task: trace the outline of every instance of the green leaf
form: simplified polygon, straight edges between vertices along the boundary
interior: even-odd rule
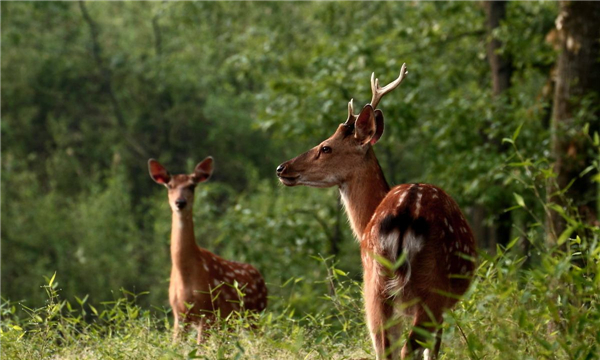
[[[591,171],[595,169],[595,166],[594,165],[590,165],[579,174],[579,177],[583,177],[584,176]]]
[[[336,269],[333,269],[335,273],[336,273],[342,276],[347,276],[347,274],[343,271],[339,269],[335,268]]]
[[[504,209],[504,212],[509,212],[516,209],[520,209],[522,207],[518,205],[516,205],[511,207],[510,207],[506,209]]]
[[[568,227],[567,227],[559,237],[557,241],[558,246],[559,245],[563,245],[576,228],[570,226]]]
[[[56,276],[56,271],[50,280],[48,285],[49,285],[51,288],[54,281]]]
[[[512,138],[513,142],[517,139],[520,133],[522,127],[524,123],[521,123],[518,127],[513,134]]]
[[[517,242],[519,239],[519,237],[515,237],[506,247],[506,250],[508,250],[512,248]]]
[[[90,304],[88,304],[93,313],[97,316],[98,314],[98,312],[96,308]]]
[[[516,193],[513,193],[513,194],[518,205],[524,208],[526,208],[526,206],[524,202],[524,200],[522,196]]]

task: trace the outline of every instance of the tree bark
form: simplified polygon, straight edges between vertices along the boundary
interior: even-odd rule
[[[487,56],[491,69],[492,77],[493,93],[496,98],[510,88],[511,84],[511,78],[513,70],[512,62],[510,58],[504,55],[499,54],[498,51],[502,46],[502,42],[493,36],[493,31],[500,26],[500,22],[506,18],[506,1],[490,1],[484,3],[486,14],[486,27],[489,40],[487,44]]]
[[[597,104],[600,92],[600,27],[598,23],[600,16],[600,2],[590,2],[562,1],[560,5],[560,12],[556,22],[560,45],[551,128],[551,150],[555,161],[553,170],[557,175],[556,182],[548,186],[549,201],[564,207],[568,205],[567,200],[572,201],[571,205],[577,208],[584,221],[597,221],[597,212],[596,205],[598,190],[591,178],[592,172],[580,178],[581,172],[592,163],[594,155],[588,139],[582,130],[584,123],[590,121],[590,134],[600,130],[599,122],[600,112],[597,108],[589,111],[595,111],[591,116],[583,117],[579,114],[586,108],[586,103]],[[555,245],[559,236],[566,228],[566,223],[558,213],[550,211],[546,224],[548,245]],[[566,188],[573,179],[575,180],[564,197],[553,195],[557,190]]]
[[[502,42],[493,36],[493,32],[506,17],[506,1],[487,1],[483,3],[486,14],[486,32],[488,41],[486,47],[487,57],[490,67],[492,79],[492,93],[495,100],[496,111],[501,111],[505,103],[509,101],[507,91],[510,87],[513,68],[511,59],[507,56],[499,53],[499,51],[502,47]],[[488,226],[483,223],[486,217],[487,209],[482,205],[479,204],[474,206],[473,228],[476,235],[480,236],[479,241],[493,253],[497,244],[506,245],[510,239],[512,223],[511,212],[502,212],[493,216],[493,226]],[[500,139],[492,139],[484,136],[484,141],[491,142],[495,144],[500,152],[504,151]],[[510,204],[503,201],[497,206],[502,210],[509,207]]]

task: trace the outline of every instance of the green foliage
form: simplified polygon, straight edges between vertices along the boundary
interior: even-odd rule
[[[505,45],[499,50],[511,58],[514,68],[510,91],[494,99],[486,54],[485,15],[481,4],[466,2],[236,2],[97,2],[2,2],[2,123],[2,273],[2,356],[8,358],[353,358],[373,355],[362,317],[359,250],[344,220],[336,189],[282,188],[274,177],[275,166],[327,138],[346,117],[346,104],[352,97],[358,109],[369,100],[371,71],[385,84],[394,79],[405,61],[410,72],[400,88],[381,101],[386,121],[385,132],[375,150],[390,183],[431,182],[444,187],[465,209],[484,205],[490,224],[504,211],[512,211],[512,242],[483,254],[474,285],[464,301],[446,318],[442,358],[590,359],[599,357],[598,263],[598,224],[587,220],[561,188],[565,206],[547,202],[546,189],[556,178],[549,155],[549,106],[545,90],[556,55],[545,39],[558,13],[556,2],[512,2],[507,5],[508,16],[494,34]],[[252,263],[263,273],[269,288],[269,311],[259,316],[257,331],[249,331],[245,316],[221,325],[231,332],[214,330],[210,342],[200,347],[192,346],[193,336],[172,345],[167,301],[170,217],[165,191],[148,179],[146,160],[157,157],[172,173],[188,172],[208,154],[217,160],[212,180],[196,188],[195,221],[198,244],[227,258]],[[564,130],[586,138],[597,156],[600,139],[592,130],[598,103],[589,95],[576,115],[577,127]],[[559,212],[569,224],[554,249],[545,246],[544,218],[550,210]],[[600,182],[598,160],[583,170]],[[38,284],[49,274],[53,275],[41,291]],[[332,258],[333,243],[340,249]]]

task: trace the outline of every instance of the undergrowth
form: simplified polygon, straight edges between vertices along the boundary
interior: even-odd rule
[[[76,298],[74,304],[60,297],[57,280],[53,276],[43,287],[48,296],[47,304],[41,308],[31,309],[4,299],[2,303],[2,358],[9,359],[56,358],[61,359],[340,359],[374,358],[362,316],[360,284],[329,263],[330,293],[313,301],[328,304],[329,311],[312,314],[296,314],[291,307],[279,313],[267,311],[251,318],[244,315],[231,318],[210,330],[208,339],[203,345],[196,345],[193,332],[173,343],[169,309],[144,309],[136,304],[136,299],[145,294],[135,294],[125,291],[117,299],[95,305],[88,303],[86,298]],[[496,256],[482,258],[471,290],[454,310],[446,314],[441,359],[597,359],[600,355],[600,334],[599,281],[598,277],[600,249],[596,240],[576,256],[588,260],[585,267],[576,265],[572,255],[556,249],[545,254],[538,266],[526,268],[526,258],[513,251],[514,242],[506,248],[499,248]],[[406,322],[404,339],[411,328]]]

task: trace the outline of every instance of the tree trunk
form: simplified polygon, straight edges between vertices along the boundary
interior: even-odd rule
[[[600,27],[598,23],[600,16],[600,2],[575,2],[563,1],[560,5],[560,12],[556,22],[560,45],[551,128],[551,150],[555,161],[553,170],[557,175],[556,182],[548,186],[549,201],[567,207],[567,199],[578,209],[584,220],[593,221],[597,218],[596,202],[598,190],[591,178],[592,172],[580,178],[581,172],[592,163],[594,155],[588,139],[582,130],[585,122],[590,121],[590,134],[600,130],[599,121],[600,111],[593,109],[595,116],[582,117],[580,114],[587,104],[597,104],[600,91]],[[547,219],[546,226],[548,236],[547,240],[549,245],[555,245],[559,236],[566,228],[566,223],[558,213],[551,211]],[[563,189],[574,179],[575,181],[564,197],[551,195],[559,189]]]
[[[502,111],[503,105],[509,101],[507,94],[507,90],[511,87],[511,78],[513,70],[512,62],[510,58],[499,53],[502,46],[502,42],[493,36],[493,31],[500,26],[500,22],[506,18],[506,1],[486,1],[484,4],[486,15],[486,31],[488,40],[486,49],[487,53],[487,57],[491,70],[493,95],[495,102],[496,111]],[[482,236],[486,236],[486,240],[482,239],[489,249],[493,252],[498,244],[506,245],[510,240],[512,221],[511,212],[502,212],[498,214],[494,214],[492,227],[486,226],[481,221],[485,219],[486,209],[481,205],[476,205],[473,210],[478,216],[473,220],[479,219],[479,223],[474,223],[474,231]],[[500,139],[494,139],[486,138],[486,141],[492,142],[496,144],[500,152],[504,151]],[[504,200],[498,205],[499,212],[511,205]]]
[[[491,69],[492,75],[493,93],[496,98],[510,88],[511,84],[511,78],[513,70],[511,59],[506,56],[499,54],[498,51],[502,46],[502,42],[493,36],[493,30],[499,27],[501,21],[505,19],[506,15],[506,1],[490,1],[484,3],[486,14],[486,27],[489,40],[487,44],[487,56]]]

